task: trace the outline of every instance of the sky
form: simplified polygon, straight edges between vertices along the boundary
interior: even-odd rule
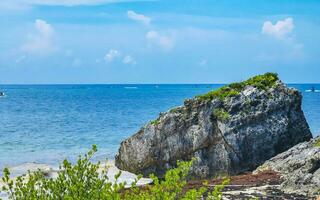
[[[175,0],[0,0],[0,84],[76,84],[157,83],[226,83],[243,80],[251,76],[267,72],[277,72],[282,80],[288,83],[320,83],[320,1],[315,0]]]

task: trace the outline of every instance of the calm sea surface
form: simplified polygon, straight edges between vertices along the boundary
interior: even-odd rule
[[[74,159],[80,153],[86,152],[93,144],[97,144],[99,149],[97,159],[102,159],[106,157],[112,159],[116,152],[121,141],[134,133],[147,122],[157,117],[160,112],[166,111],[172,107],[183,104],[184,99],[209,91],[222,85],[196,85],[191,85],[0,85],[0,90],[5,92],[6,96],[0,98],[0,167],[22,164],[26,162],[34,162],[51,164],[55,165],[65,158]],[[320,131],[320,93],[304,92],[314,86],[320,90],[320,85],[301,84],[289,85],[298,89],[303,93],[303,110],[314,136],[319,135]]]

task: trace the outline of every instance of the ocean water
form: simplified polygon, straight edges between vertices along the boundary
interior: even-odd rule
[[[205,93],[222,85],[196,85],[191,85],[0,85],[0,90],[6,93],[6,97],[0,97],[0,167],[18,165],[28,162],[44,163],[52,165],[56,165],[65,158],[75,160],[79,154],[88,151],[92,144],[97,144],[99,150],[95,159],[102,160],[106,158],[113,159],[121,141],[134,133],[147,122],[157,117],[159,113],[183,104],[184,99],[193,97],[198,94]],[[320,90],[320,85],[300,84],[290,85],[298,89],[303,93],[303,110],[314,136],[319,135],[320,131],[320,93],[305,92],[313,86]]]

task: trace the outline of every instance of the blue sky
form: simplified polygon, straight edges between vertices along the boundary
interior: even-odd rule
[[[291,83],[320,83],[320,1],[316,0],[227,0],[142,0],[138,1],[132,0],[0,0],[0,84],[89,83],[224,83],[243,80],[252,75],[267,72],[277,72],[284,81]]]

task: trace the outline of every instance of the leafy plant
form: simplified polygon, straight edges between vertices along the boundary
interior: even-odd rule
[[[320,138],[318,138],[313,145],[315,147],[320,147]]]
[[[150,122],[152,125],[156,126],[160,123],[160,119],[158,119],[160,118],[156,119]]]
[[[121,172],[115,175],[115,183],[110,182],[107,175],[107,168],[103,168],[102,172],[99,171],[101,168],[100,162],[94,164],[90,161],[92,157],[97,150],[97,148],[94,144],[92,148],[85,156],[80,156],[76,164],[72,165],[69,161],[65,160],[60,168],[57,178],[46,178],[42,171],[30,172],[25,176],[19,176],[14,180],[10,178],[10,171],[5,167],[2,179],[4,183],[2,190],[9,195],[9,199],[16,200],[89,200],[118,200],[122,199],[127,200],[175,200],[179,199],[186,200],[192,200],[199,199],[206,195],[208,199],[215,200],[220,200],[222,197],[222,190],[229,180],[224,180],[221,185],[216,186],[211,193],[208,191],[205,183],[201,188],[184,190],[187,183],[187,178],[193,161],[187,162],[177,162],[177,168],[172,169],[167,171],[163,180],[158,179],[154,174],[150,176],[154,184],[138,188],[137,183],[142,176],[138,176],[129,189],[125,187],[125,183],[118,183]]]
[[[64,160],[56,179],[50,178],[45,178],[44,174],[40,171],[32,173],[30,172],[25,176],[20,176],[14,181],[10,179],[10,173],[8,169],[4,169],[4,176],[2,179],[5,185],[2,189],[9,194],[9,199],[19,200],[24,199],[33,200],[74,199],[120,199],[120,192],[124,187],[124,183],[118,183],[112,184],[108,182],[107,169],[103,169],[101,175],[99,174],[98,170],[100,166],[100,162],[93,164],[90,160],[95,152],[97,151],[97,147],[94,144],[92,148],[88,153],[83,156],[79,156],[77,163],[73,166],[68,160]],[[116,181],[122,173],[120,173],[115,176]]]
[[[228,86],[224,86],[216,90],[211,91],[203,95],[199,95],[195,97],[198,99],[207,101],[210,100],[217,98],[221,100],[223,100],[228,97],[232,97],[238,95],[239,93],[239,91],[233,89]]]
[[[220,185],[216,185],[211,193],[210,192],[207,199],[210,200],[221,200],[222,198],[222,190],[224,189],[225,185],[229,184],[230,180],[231,179],[224,179]]]
[[[211,91],[203,95],[201,95],[197,96],[198,99],[208,101],[212,100],[216,98],[223,100],[229,97],[232,97],[237,95],[247,86],[252,86],[261,90],[266,90],[275,86],[277,81],[279,80],[277,74],[275,73],[266,73],[264,74],[255,76],[245,81],[236,83],[232,83],[228,85],[222,87],[216,90]]]
[[[213,114],[218,120],[222,121],[226,121],[230,118],[230,114],[228,112],[221,108],[217,109],[214,109]]]

